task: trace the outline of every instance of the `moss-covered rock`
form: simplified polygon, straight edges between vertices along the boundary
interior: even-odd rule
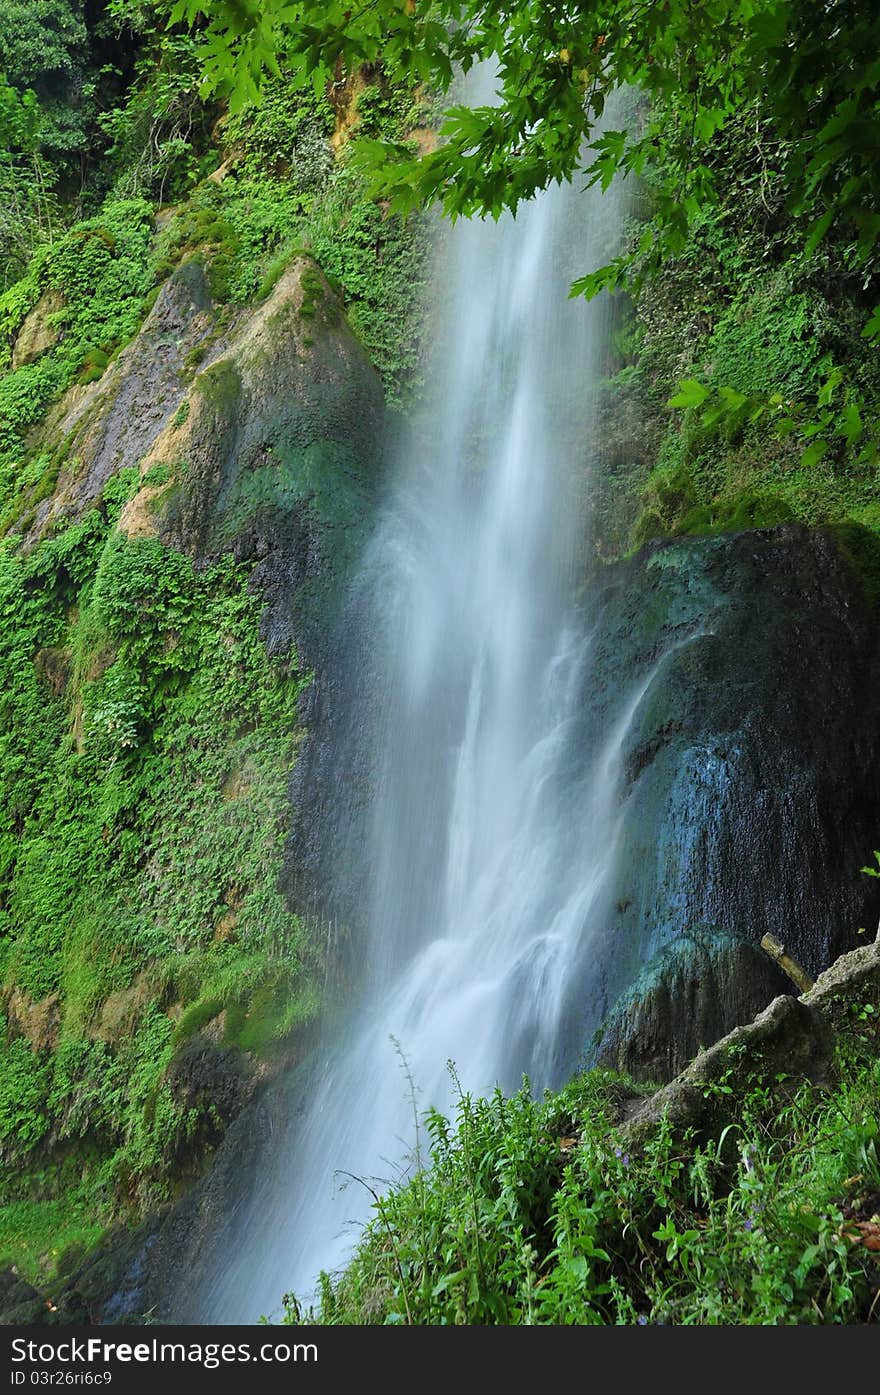
[[[382,386],[345,322],[336,298],[308,256],[295,257],[262,305],[235,319],[212,343],[209,361],[199,366],[183,397],[166,399],[163,426],[139,460],[142,487],[121,513],[120,527],[131,536],[156,536],[202,563],[225,553],[256,564],[252,583],[268,600],[265,635],[273,654],[288,648],[295,634],[304,653],[318,647],[331,619],[331,607],[359,549],[374,508],[374,493],[384,433]]]
[[[59,522],[76,521],[100,502],[107,484],[119,471],[137,466],[184,399],[184,360],[193,349],[211,341],[216,329],[216,318],[200,262],[193,260],[183,265],[164,284],[140,331],[95,382],[71,387],[34,430],[28,444],[32,451],[47,450],[58,457],[57,481],[51,493],[40,503],[27,534],[30,545],[59,528]]]

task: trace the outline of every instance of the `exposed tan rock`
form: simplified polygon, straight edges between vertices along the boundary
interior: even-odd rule
[[[227,943],[234,942],[236,938],[236,931],[238,920],[238,911],[231,909],[221,915],[216,922],[213,937],[214,943]]]
[[[357,104],[357,99],[367,86],[367,81],[362,70],[358,69],[332,83],[328,90],[328,96],[335,115],[335,126],[331,141],[332,148],[337,158],[350,139],[360,120]]]
[[[240,158],[234,153],[226,159],[212,172],[207,177],[208,181],[220,185],[237,162],[238,158]]]
[[[14,370],[31,363],[58,343],[61,334],[58,326],[52,322],[52,318],[65,307],[65,299],[58,290],[50,289],[44,292],[22,323],[14,344],[12,354],[12,369]]]
[[[415,127],[409,134],[407,139],[416,141],[419,155],[424,156],[432,153],[439,148],[439,138],[437,130],[431,127]]]
[[[185,397],[186,359],[216,333],[216,317],[200,262],[195,258],[179,267],[164,285],[138,336],[118,354],[98,381],[69,389],[27,440],[30,449],[56,452],[63,444],[64,458],[54,494],[40,503],[27,541],[34,544],[60,517],[73,521],[96,504],[107,481],[118,469],[138,463]]]
[[[91,1035],[94,1039],[111,1044],[129,1037],[133,1032],[145,1009],[156,1000],[156,982],[147,974],[141,973],[128,988],[110,994],[103,1004],[98,1022]]]
[[[8,1025],[11,1035],[25,1038],[35,1050],[42,1051],[56,1048],[61,1022],[61,1006],[59,993],[54,993],[36,1002],[20,989],[15,987],[7,999],[5,1008]]]
[[[62,696],[70,679],[71,667],[71,655],[67,648],[54,646],[39,650],[35,656],[34,661],[36,668],[56,696]]]
[[[223,787],[223,798],[227,801],[233,801],[244,797],[252,787],[252,780],[245,771],[237,768],[230,772]]]
[[[800,1000],[828,1015],[834,1010],[834,1005],[845,995],[850,1001],[854,989],[863,984],[870,993],[874,991],[880,981],[880,941],[875,940],[840,957],[819,975],[812,990]]]
[[[245,894],[244,888],[236,883],[227,887],[223,899],[225,904],[229,909],[220,915],[216,922],[213,938],[215,942],[230,942],[235,940],[239,913]]]

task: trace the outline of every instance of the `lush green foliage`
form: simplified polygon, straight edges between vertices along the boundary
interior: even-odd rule
[[[167,34],[152,5],[135,0],[111,0],[106,29],[112,40],[113,60],[125,68],[123,84],[112,100],[104,104],[95,121],[106,148],[94,179],[109,189],[111,198],[145,197],[160,204],[185,196],[193,182],[213,170],[216,161],[211,145],[211,129],[220,114],[216,106],[199,101],[199,79],[194,42],[189,36],[178,33]],[[127,64],[122,54],[130,55]]]
[[[481,1100],[461,1095],[454,1124],[432,1111],[425,1118],[431,1166],[380,1199],[351,1266],[335,1280],[324,1275],[318,1320],[325,1323],[490,1324],[800,1324],[868,1321],[880,1278],[875,1252],[863,1242],[880,1231],[870,1219],[880,1200],[878,1069],[873,1043],[874,1006],[871,1002],[852,1015],[858,1049],[848,1060],[842,1083],[826,1096],[792,1080],[752,1078],[735,1055],[726,1074],[706,1089],[718,1098],[725,1121],[707,1136],[675,1135],[666,1121],[637,1149],[616,1124],[621,1100],[634,1092],[630,1081],[601,1071],[581,1076],[559,1094],[535,1101],[525,1087],[518,1095]],[[288,1320],[315,1320],[289,1297]]]
[[[330,145],[335,119],[328,103],[297,95],[282,80],[269,91],[264,105],[231,121],[223,139],[236,154],[224,182],[199,182],[155,238],[152,207],[143,198],[107,201],[100,214],[79,223],[32,259],[25,275],[0,296],[0,368],[9,365],[15,340],[27,315],[47,292],[55,296],[42,318],[52,343],[33,359],[0,376],[0,526],[4,531],[17,521],[30,525],[35,505],[53,491],[64,456],[64,442],[29,453],[24,438],[70,383],[96,380],[140,325],[157,281],[188,256],[199,255],[207,261],[211,291],[218,301],[240,304],[267,294],[294,253],[306,246],[320,260],[344,296],[353,326],[361,335],[395,401],[405,400],[417,382],[420,345],[420,291],[424,282],[425,242],[419,226],[384,216],[347,163],[335,165]],[[416,120],[421,108],[375,86],[362,92],[367,122]],[[137,185],[129,165],[119,184]],[[358,122],[356,99],[349,118],[353,126]]]
[[[32,93],[39,99],[41,118],[41,143],[50,159],[66,162],[82,152],[86,143],[85,126],[89,103],[94,94],[94,80],[88,70],[89,37],[80,6],[68,0],[3,0],[0,4],[0,69],[19,92]]]
[[[51,237],[57,214],[57,204],[52,186],[52,176],[40,149],[40,115],[36,95],[30,88],[20,94],[0,73],[0,198],[4,212],[0,216],[0,259],[3,265],[3,286],[22,272],[39,244]]]
[[[872,245],[880,225],[875,209],[878,176],[873,158],[878,118],[877,19],[853,0],[817,5],[808,0],[703,0],[698,9],[688,0],[641,6],[630,0],[574,5],[562,0],[437,0],[425,6],[388,0],[353,8],[344,3],[254,4],[230,0],[176,0],[170,7],[172,21],[207,21],[200,45],[208,87],[228,91],[234,104],[254,99],[263,69],[277,70],[280,57],[319,89],[341,64],[350,71],[380,60],[394,76],[411,75],[447,91],[454,83],[456,64],[465,70],[485,58],[496,63],[499,105],[453,108],[447,115],[444,146],[422,160],[400,159],[401,151],[373,152],[400,207],[436,197],[453,213],[510,209],[552,180],[570,178],[581,166],[584,140],[594,137],[586,163],[591,177],[606,184],[616,171],[640,171],[660,153],[672,176],[659,206],[656,229],[666,250],[680,246],[688,219],[714,191],[712,172],[702,158],[731,117],[758,100],[780,139],[789,143],[781,164],[790,200],[803,215],[821,213],[814,236],[822,235],[837,216],[853,228],[861,255]],[[658,104],[643,130],[594,134],[609,91],[621,85],[638,87]],[[398,157],[394,169],[386,165],[389,153]]]
[[[29,1200],[4,1203],[0,1211],[0,1255],[16,1256],[18,1273],[37,1282],[67,1254],[87,1251],[100,1241],[105,1228],[96,1199],[94,1188],[71,1178],[62,1196],[49,1200]]]
[[[260,600],[248,591],[247,570],[227,560],[197,574],[190,561],[153,540],[130,542],[111,527],[125,493],[109,489],[104,506],[22,559],[7,547],[0,558],[3,717],[0,747],[0,945],[7,1023],[0,1051],[0,1149],[6,1165],[17,1164],[18,1182],[3,1198],[32,1206],[30,1160],[38,1143],[42,1158],[76,1147],[93,1181],[95,1215],[162,1195],[228,1118],[229,1102],[181,1064],[191,1036],[222,1013],[216,1070],[222,1084],[239,1050],[264,1052],[314,1015],[319,1005],[319,947],[289,912],[276,885],[288,812],[286,784],[296,745],[296,699],[308,676],[297,671],[294,659],[269,661],[259,636]],[[44,1174],[40,1192],[49,1205],[55,1185]]]
[[[305,230],[308,244],[326,274],[342,289],[350,322],[360,336],[385,383],[392,404],[407,404],[420,384],[420,359],[423,303],[422,294],[427,282],[429,251],[425,225],[388,217],[375,202],[364,197],[363,184],[351,164],[342,166]]]
[[[43,247],[32,260],[25,276],[0,296],[0,370],[7,369],[0,377],[0,527],[3,531],[53,490],[63,455],[63,442],[29,457],[25,439],[30,429],[43,418],[50,403],[73,382],[88,382],[100,376],[114,354],[139,328],[154,279],[151,257],[152,217],[149,205],[139,200],[108,204],[99,216],[79,223],[51,247]],[[44,295],[42,325],[49,339],[39,356],[10,368],[13,344],[27,314],[37,306]]]
[[[111,1215],[137,1215],[192,1176],[243,1098],[251,1056],[276,1053],[321,1008],[321,935],[290,914],[277,888],[299,695],[309,675],[266,655],[247,569],[226,558],[203,570],[153,540],[132,542],[113,529],[136,473],[122,470],[86,516],[38,540],[38,513],[77,447],[46,427],[47,410],[69,389],[97,382],[140,325],[161,280],[190,256],[204,260],[221,334],[233,315],[269,295],[296,251],[310,249],[341,295],[394,403],[406,405],[419,383],[427,225],[412,210],[434,199],[453,214],[511,207],[553,178],[639,175],[642,203],[625,258],[578,286],[588,293],[629,276],[631,312],[619,296],[618,375],[607,394],[611,415],[633,402],[651,449],[596,477],[617,518],[611,552],[659,534],[753,526],[786,518],[880,525],[872,443],[877,412],[875,238],[876,19],[850,1],[730,0],[655,5],[378,3],[361,7],[186,0],[169,30],[165,3],[0,0],[0,259],[0,533],[0,804],[0,1160],[6,1170],[0,1250],[35,1275],[69,1242],[92,1244]],[[642,1157],[615,1153],[615,1083],[596,1075],[551,1100],[462,1100],[456,1130],[434,1114],[427,1125],[434,1170],[385,1200],[352,1270],[323,1296],[325,1321],[778,1321],[865,1317],[866,1256],[844,1237],[845,1176],[876,1167],[870,1074],[862,1065],[821,1115],[808,1093],[795,1094],[773,1124],[765,1084],[751,1091],[739,1132],[685,1151],[662,1132]],[[499,64],[501,105],[453,108],[438,146],[436,97],[463,68],[489,55]],[[625,131],[595,130],[612,88],[636,83],[651,99]],[[42,344],[23,356],[21,328],[36,307]],[[167,484],[169,466],[158,465],[147,482]]]
[[[574,6],[562,0],[437,0],[425,6],[386,0],[353,9],[345,4],[241,4],[239,0],[175,0],[169,10],[174,21],[206,21],[199,45],[207,89],[229,92],[233,104],[256,98],[263,69],[276,70],[280,58],[318,90],[339,71],[380,61],[395,78],[421,79],[448,93],[457,73],[487,59],[495,70],[498,101],[490,106],[485,85],[474,90],[471,104],[448,109],[439,147],[426,154],[389,135],[362,144],[358,155],[372,187],[402,213],[435,200],[451,215],[510,211],[551,182],[582,175],[606,188],[617,175],[650,176],[654,184],[651,207],[630,250],[574,283],[573,293],[593,294],[656,270],[686,249],[690,230],[728,195],[724,149],[731,129],[745,121],[761,135],[763,177],[786,208],[800,246],[810,255],[833,232],[844,268],[872,273],[879,226],[876,151],[880,122],[880,19],[855,0],[771,0],[670,0],[651,6],[624,0]],[[799,402],[775,383],[765,390],[722,380],[706,414],[710,421],[768,418],[786,433],[801,428],[804,465],[820,460],[836,436],[873,463],[878,453],[875,426],[854,384],[834,401],[843,370]],[[609,94],[621,87],[637,88],[649,103],[623,130],[601,125]],[[705,386],[692,381],[672,402],[687,407]],[[866,316],[864,332],[873,342],[880,333],[880,316]]]
[[[596,483],[600,545],[606,555],[618,554],[655,536],[767,525],[792,517],[812,525],[850,521],[877,528],[875,427],[880,411],[880,384],[875,347],[863,332],[876,289],[868,268],[851,269],[847,240],[831,232],[811,251],[805,251],[773,165],[767,132],[746,119],[730,124],[714,157],[716,182],[727,186],[728,196],[693,219],[683,249],[650,278],[642,278],[629,299],[617,297],[612,369],[617,370],[604,392]],[[637,248],[641,226],[634,220],[630,244]]]
[[[84,220],[64,189],[63,162],[50,141],[41,79],[0,86],[0,108],[16,173],[38,190],[39,161],[52,220],[23,274],[7,247],[8,288],[0,298],[0,578],[0,1156],[6,1170],[0,1248],[33,1275],[52,1264],[67,1240],[91,1244],[112,1215],[138,1215],[195,1172],[244,1097],[255,1057],[288,1052],[322,1006],[326,948],[321,926],[304,927],[288,910],[277,884],[289,813],[288,781],[297,746],[297,698],[308,679],[293,654],[270,662],[259,636],[261,603],[249,589],[248,568],[223,558],[202,571],[152,538],[131,543],[114,525],[138,481],[133,466],[111,478],[96,506],[69,525],[61,513],[41,528],[39,505],[54,493],[62,470],[77,475],[77,436],[50,430],[46,413],[67,391],[97,382],[141,324],[162,279],[189,256],[204,260],[220,333],[238,308],[266,297],[293,255],[305,246],[325,262],[394,399],[403,399],[417,377],[419,288],[424,274],[418,225],[383,216],[344,157],[360,130],[399,132],[424,114],[408,92],[376,79],[330,100],[294,90],[283,75],[268,87],[262,104],[215,125],[219,111],[197,100],[192,40],[162,31],[151,9],[123,2],[100,35],[87,25],[88,53],[105,49],[118,25],[134,56],[116,96],[89,127],[89,152],[106,151],[102,176],[88,176],[91,198],[112,186],[99,211]],[[168,483],[170,467],[160,464],[145,479],[152,487]],[[156,220],[156,203],[171,196],[180,202]],[[31,533],[27,555],[15,549]]]
[[[177,209],[158,239],[158,275],[164,274],[186,256],[199,252],[208,262],[211,291],[219,301],[240,304],[269,294],[291,258],[304,249],[311,252],[343,298],[348,318],[380,372],[390,400],[399,405],[409,400],[418,384],[422,329],[422,295],[427,273],[427,239],[423,222],[388,215],[368,194],[355,158],[366,133],[387,126],[399,132],[419,124],[429,109],[405,91],[388,87],[381,81],[353,86],[336,112],[326,97],[296,91],[285,77],[267,83],[263,102],[230,118],[223,131],[223,150],[232,152],[222,182],[203,181]],[[345,136],[336,159],[331,139],[341,130]]]
[[[75,0],[0,0],[0,133],[3,137],[0,176],[3,212],[0,216],[0,257],[4,264],[4,285],[20,270],[38,245],[54,241],[71,219],[91,210],[106,189],[105,141],[100,134],[101,112],[117,100],[131,78],[139,41],[130,31],[121,44],[106,3],[84,5]]]

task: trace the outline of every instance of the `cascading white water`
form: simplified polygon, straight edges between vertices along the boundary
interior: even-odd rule
[[[243,1322],[277,1310],[284,1292],[311,1293],[318,1272],[341,1263],[371,1205],[366,1188],[340,1185],[340,1172],[372,1182],[395,1177],[412,1144],[412,1107],[401,1057],[416,1084],[420,1106],[450,1107],[453,1091],[447,1061],[470,1092],[518,1085],[524,1072],[538,1088],[556,1080],[579,1056],[577,986],[590,959],[591,910],[599,904],[614,837],[617,754],[642,690],[632,695],[588,773],[573,774],[571,735],[590,645],[571,601],[576,550],[583,537],[591,388],[596,379],[601,316],[583,302],[566,299],[571,277],[610,255],[607,200],[561,186],[498,221],[460,222],[451,233],[434,288],[443,309],[426,416],[410,441],[364,570],[385,690],[372,696],[380,711],[378,776],[365,832],[368,949],[363,1000],[343,1041],[330,1050],[304,1112],[275,1151],[272,1178],[262,1188],[256,1231],[213,1288],[204,1317]]]

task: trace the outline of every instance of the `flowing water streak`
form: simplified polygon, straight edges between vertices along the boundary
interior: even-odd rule
[[[399,1175],[413,1144],[413,1109],[402,1059],[418,1091],[418,1108],[455,1102],[448,1060],[467,1091],[517,1086],[525,1072],[537,1088],[557,1081],[581,1056],[588,1032],[577,989],[590,965],[590,937],[601,923],[603,889],[615,843],[618,757],[629,723],[653,675],[627,700],[589,770],[571,738],[590,663],[590,645],[571,600],[577,548],[583,539],[592,387],[599,373],[601,314],[566,295],[571,277],[613,254],[608,199],[555,187],[500,222],[460,222],[452,233],[434,287],[443,309],[429,410],[410,441],[364,570],[384,691],[369,696],[380,712],[376,785],[363,838],[367,938],[366,988],[346,1039],[328,1053],[304,1114],[280,1143],[258,1207],[257,1230],[214,1287],[204,1316],[241,1322],[275,1310],[284,1291],[310,1293],[318,1271],[341,1263],[372,1201],[366,1186],[340,1187],[340,1172],[380,1187]]]

